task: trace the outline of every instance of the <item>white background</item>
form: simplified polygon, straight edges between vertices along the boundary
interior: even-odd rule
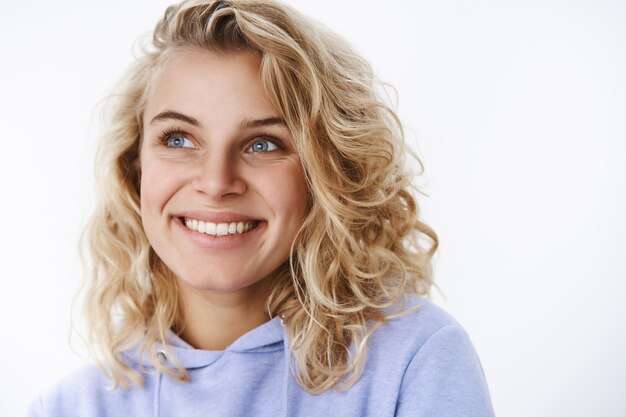
[[[626,415],[626,73],[626,2],[601,0],[436,1],[291,1],[296,7],[344,35],[373,63],[379,77],[398,88],[400,113],[424,161],[427,173],[418,180],[430,197],[422,200],[424,217],[441,236],[441,250],[436,259],[436,278],[445,296],[434,297],[467,328],[483,361],[497,415],[513,417],[540,416],[613,417]],[[88,2],[75,0],[19,2],[0,0],[0,220],[0,416],[22,416],[31,398],[85,360],[70,349],[70,305],[81,278],[77,241],[92,204],[92,160],[98,121],[96,107],[131,61],[133,40],[151,29],[169,2],[163,0]],[[75,351],[84,352],[79,338],[71,338]]]

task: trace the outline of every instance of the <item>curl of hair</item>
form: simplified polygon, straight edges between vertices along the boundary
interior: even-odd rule
[[[286,6],[271,0],[185,1],[169,8],[154,30],[152,40],[123,79],[115,96],[111,120],[101,139],[96,166],[98,205],[85,233],[91,259],[86,286],[86,312],[89,342],[104,372],[122,387],[143,383],[143,376],[127,364],[122,353],[138,346],[159,371],[182,381],[190,377],[180,365],[169,367],[156,360],[153,347],[159,342],[167,347],[166,336],[180,314],[176,278],[151,248],[141,224],[139,196],[139,152],[142,134],[142,117],[152,78],[169,55],[183,48],[202,48],[212,51],[251,51],[261,56],[261,78],[269,99],[290,128],[308,181],[310,200],[308,214],[294,242],[290,259],[283,267],[266,305],[271,316],[281,314],[289,336],[295,376],[302,386],[313,393],[350,387],[362,374],[368,337],[384,320],[401,311],[408,294],[427,294],[432,284],[431,259],[438,246],[437,236],[420,218],[410,174],[406,168],[403,129],[394,111],[380,98],[370,66],[340,38]]]

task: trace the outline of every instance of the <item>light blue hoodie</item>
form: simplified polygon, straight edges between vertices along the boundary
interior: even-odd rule
[[[145,386],[111,391],[112,381],[103,377],[96,366],[87,366],[66,377],[51,391],[39,397],[28,410],[28,417],[116,416],[193,417],[223,416],[234,417],[321,416],[342,416],[489,417],[494,415],[481,365],[467,334],[454,319],[426,299],[416,298],[421,307],[417,311],[385,323],[370,338],[364,372],[356,384],[346,391],[329,391],[316,395],[309,393],[298,385],[289,367],[286,333],[278,317],[245,334],[224,351],[204,351],[194,349],[178,338],[173,340],[171,350],[183,366],[190,371],[191,381],[184,383],[155,372],[145,374]],[[140,359],[147,370],[154,370],[149,361]],[[129,362],[135,369],[139,363],[136,357]]]

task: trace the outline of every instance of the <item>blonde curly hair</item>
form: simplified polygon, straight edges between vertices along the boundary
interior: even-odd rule
[[[142,374],[127,364],[122,353],[139,346],[159,371],[183,381],[190,377],[186,370],[175,363],[171,368],[157,360],[154,347],[159,344],[167,345],[167,334],[180,316],[179,295],[175,277],[152,249],[143,230],[140,213],[138,156],[142,137],[142,115],[153,75],[171,53],[187,46],[215,51],[252,51],[261,55],[261,78],[268,97],[290,129],[306,175],[310,197],[309,211],[266,304],[270,316],[281,315],[289,336],[295,377],[304,388],[314,393],[350,387],[362,374],[368,337],[383,321],[404,308],[407,294],[428,294],[432,282],[431,259],[438,246],[437,235],[420,219],[409,170],[405,166],[404,133],[396,114],[381,98],[370,66],[342,39],[287,6],[270,0],[191,0],[169,7],[153,32],[152,39],[124,78],[113,98],[112,114],[99,146],[96,163],[98,204],[84,236],[90,256],[85,292],[88,340],[104,373],[122,387],[143,383]]]

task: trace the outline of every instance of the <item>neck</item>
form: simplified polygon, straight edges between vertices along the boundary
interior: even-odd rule
[[[180,291],[182,316],[177,327],[182,330],[180,334],[181,338],[196,349],[211,350],[224,350],[235,341],[244,334],[270,320],[265,304],[271,287],[271,282],[264,282],[263,281],[246,288],[231,292],[220,292],[195,289],[181,282]]]

